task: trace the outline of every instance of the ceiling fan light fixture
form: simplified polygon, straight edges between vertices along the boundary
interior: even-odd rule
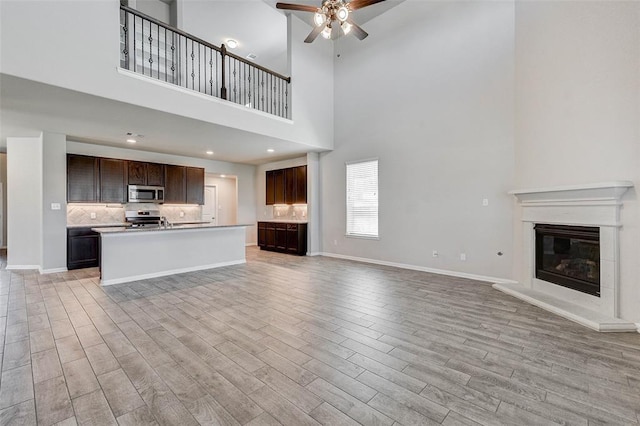
[[[349,34],[352,28],[352,26],[351,24],[347,22],[343,22],[341,25],[341,28],[342,30],[345,35]]]
[[[325,39],[330,39],[331,37],[332,30],[330,26],[327,25],[324,29],[321,34]]]
[[[314,14],[314,22],[316,26],[319,26],[325,23],[327,18],[325,14],[319,11]]]
[[[336,16],[340,22],[343,22],[347,20],[349,15],[349,11],[347,7],[344,5],[337,9]]]

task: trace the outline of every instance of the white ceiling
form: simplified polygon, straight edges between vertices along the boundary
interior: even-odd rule
[[[5,75],[0,75],[0,150],[6,150],[6,137],[37,135],[42,130],[66,134],[68,139],[104,145],[248,164],[260,164],[303,155],[310,150],[307,146],[149,109]],[[206,14],[198,27],[208,34],[193,34],[217,44],[231,36],[241,43],[235,53],[243,56],[247,53],[258,54],[257,64],[269,66],[260,59],[272,58],[272,66],[282,59],[283,47],[286,61],[286,20],[282,11],[275,9],[276,0],[208,0],[199,4],[200,12],[214,6],[217,13]],[[388,0],[354,12],[355,21],[362,25],[405,0]],[[127,131],[145,135],[134,145],[122,145]],[[312,27],[312,13],[293,12],[298,16]],[[300,4],[319,5],[322,0],[292,0]],[[211,149],[216,153],[210,157],[204,153]],[[274,148],[275,154],[266,153],[268,148]],[[316,42],[331,42],[320,38]],[[271,24],[265,26],[265,19]]]

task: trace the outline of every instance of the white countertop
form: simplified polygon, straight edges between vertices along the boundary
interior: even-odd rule
[[[127,224],[120,222],[116,222],[118,223],[99,223],[77,224],[69,224],[68,223],[67,228],[85,228],[106,227],[124,227],[128,226]]]
[[[248,224],[226,225],[213,225],[208,222],[201,222],[197,223],[189,222],[185,223],[176,223],[171,226],[166,228],[162,227],[138,227],[134,228],[122,226],[106,227],[93,227],[92,230],[101,234],[130,233],[163,232],[196,229],[224,228],[255,226]]]

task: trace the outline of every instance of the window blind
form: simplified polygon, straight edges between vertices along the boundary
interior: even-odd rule
[[[365,161],[349,163],[346,166],[346,183],[347,191],[346,195],[347,215],[347,235],[353,236],[374,237],[378,237],[378,160],[369,160]]]

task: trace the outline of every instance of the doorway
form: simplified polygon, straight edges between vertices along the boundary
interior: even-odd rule
[[[210,222],[214,225],[217,225],[217,212],[218,208],[217,195],[217,185],[205,185],[204,198],[205,203],[202,210],[202,220]]]

